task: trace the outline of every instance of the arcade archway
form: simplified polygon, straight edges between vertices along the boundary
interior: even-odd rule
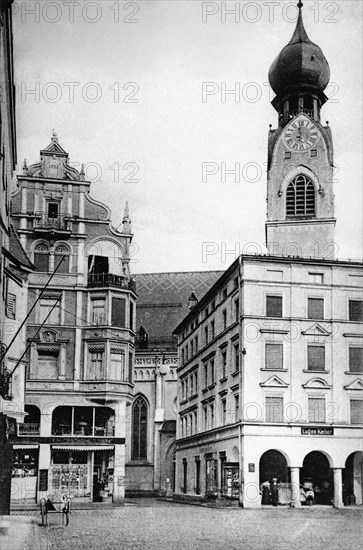
[[[273,478],[277,478],[279,483],[289,483],[289,471],[286,459],[284,455],[280,451],[272,449],[267,451],[261,456],[260,461],[259,468],[260,484],[266,482],[270,482]]]
[[[334,495],[334,490],[333,475],[328,458],[322,452],[316,451],[311,451],[304,459],[300,475],[300,481],[303,485],[307,482],[311,482],[313,487],[315,498],[315,503],[328,505],[332,504]]]
[[[343,472],[343,501],[345,505],[355,505],[353,504],[361,505],[363,502],[363,485],[362,481],[363,475],[363,452],[354,452],[347,458]]]

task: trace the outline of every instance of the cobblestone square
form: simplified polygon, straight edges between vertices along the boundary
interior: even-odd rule
[[[314,507],[297,510],[282,507],[257,510],[229,509],[217,509],[147,500],[134,505],[118,508],[93,511],[86,510],[72,511],[69,527],[62,526],[59,518],[50,517],[50,524],[47,528],[49,550],[170,550],[251,550],[307,550],[330,550],[361,549],[363,540],[362,521],[363,510],[359,508],[338,510],[328,507]]]

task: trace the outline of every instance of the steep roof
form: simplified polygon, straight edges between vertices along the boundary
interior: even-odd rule
[[[10,228],[9,241],[9,252],[15,261],[22,266],[28,269],[33,270],[34,268],[21,244],[15,228],[11,224]]]
[[[188,304],[189,298],[193,291],[199,301],[224,271],[201,271],[199,272],[180,272],[141,274],[134,275],[138,296],[136,319],[138,331],[142,325],[148,334],[149,349],[158,348],[176,348],[176,343],[172,335],[173,331],[183,318],[189,313]]]

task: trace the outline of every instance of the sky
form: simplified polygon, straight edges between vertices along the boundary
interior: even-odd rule
[[[122,222],[124,204],[128,200],[134,236],[130,267],[133,273],[226,269],[241,252],[264,251],[264,227],[266,215],[266,183],[267,137],[269,125],[277,126],[277,114],[269,102],[275,97],[268,84],[268,69],[274,59],[290,39],[295,27],[298,10],[294,1],[265,1],[202,2],[198,0],[75,1],[17,0],[13,6],[18,152],[19,168],[26,157],[28,165],[39,161],[39,151],[50,143],[53,128],[75,167],[85,164],[87,178],[92,181],[91,195],[110,207],[115,228]],[[311,40],[319,44],[330,64],[331,80],[326,92],[329,98],[322,111],[322,122],[329,121],[333,134],[337,170],[335,176],[336,249],[338,258],[362,258],[362,4],[361,0],[325,1],[304,0],[303,14],[305,27]],[[239,175],[227,174],[223,172],[237,168]]]

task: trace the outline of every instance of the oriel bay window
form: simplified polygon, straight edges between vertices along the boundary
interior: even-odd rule
[[[85,371],[85,380],[100,380],[104,379],[104,346],[89,346],[88,351],[88,359]]]
[[[92,324],[98,326],[107,324],[106,303],[106,296],[102,295],[95,295],[91,297],[91,320],[90,318]]]
[[[126,375],[125,366],[124,353],[123,349],[115,348],[111,348],[109,373],[108,378],[111,380],[126,381]]]
[[[112,326],[124,328],[125,326],[126,306],[126,302],[124,298],[118,297],[112,297],[112,313],[111,320]]]

